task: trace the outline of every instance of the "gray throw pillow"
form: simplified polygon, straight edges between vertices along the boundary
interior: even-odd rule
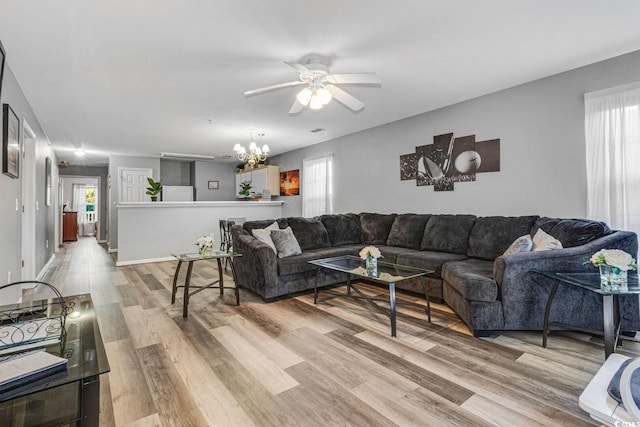
[[[530,235],[527,234],[516,239],[502,255],[509,255],[517,253],[526,252],[530,252],[533,247],[533,242]]]
[[[277,255],[279,258],[283,258],[291,256],[300,255],[302,252],[295,236],[290,226],[286,228],[281,230],[271,230],[271,237],[275,246],[277,250]]]

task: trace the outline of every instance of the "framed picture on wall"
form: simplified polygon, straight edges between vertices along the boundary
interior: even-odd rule
[[[2,89],[3,75],[4,71],[6,54],[1,42],[0,43],[0,96],[1,98]]]
[[[299,195],[299,170],[289,170],[291,171],[280,172],[280,196],[290,196]]]
[[[45,206],[51,206],[51,193],[52,177],[51,160],[48,156],[45,161],[45,177],[46,181],[45,192]]]
[[[211,190],[218,190],[219,188],[219,181],[215,180],[216,181],[208,181],[208,189]]]
[[[16,115],[8,104],[3,104],[3,152],[2,169],[3,173],[15,179],[19,178],[20,146],[19,132],[20,130],[20,122],[17,115]]]

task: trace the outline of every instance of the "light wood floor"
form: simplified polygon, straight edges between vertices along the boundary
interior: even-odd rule
[[[433,305],[433,323],[428,325],[424,311],[403,308],[399,317],[397,339],[390,338],[387,316],[371,313],[365,301],[326,297],[315,307],[310,294],[266,304],[249,292],[241,291],[241,306],[233,306],[233,291],[219,300],[218,291],[207,290],[192,297],[188,319],[181,318],[181,297],[172,307],[169,294],[176,262],[116,267],[111,256],[91,237],[65,245],[45,279],[67,294],[90,292],[97,308],[98,319],[112,371],[103,377],[101,426],[330,426],[479,426],[590,425],[591,421],[578,405],[578,396],[605,358],[601,339],[582,334],[552,333],[548,349],[541,348],[541,333],[501,333],[484,340],[471,337],[462,323],[445,305]],[[192,282],[201,283],[216,273],[213,262],[197,262]],[[640,355],[640,344],[625,342],[621,353]],[[381,288],[365,286],[365,293],[385,295]],[[411,301],[415,296],[400,296]]]

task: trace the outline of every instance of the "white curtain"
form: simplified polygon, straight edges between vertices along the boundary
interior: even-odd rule
[[[304,217],[310,217],[332,213],[333,209],[332,168],[333,155],[311,159],[303,159],[302,182],[302,213]]]
[[[73,193],[72,206],[72,210],[77,212],[77,220],[79,225],[81,225],[85,222],[86,210],[86,184],[73,184],[72,189]],[[81,231],[81,236],[83,233]]]
[[[587,177],[587,212],[589,218],[604,221],[614,229],[633,231],[640,234],[640,82],[633,84],[585,95],[585,122]]]

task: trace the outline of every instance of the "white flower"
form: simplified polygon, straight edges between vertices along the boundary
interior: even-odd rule
[[[214,240],[212,236],[206,236],[206,235],[197,239],[196,244],[199,248],[213,248],[214,244]]]
[[[623,271],[634,270],[637,268],[636,262],[630,254],[618,249],[602,249],[591,256],[590,261],[594,266],[607,265],[617,268]]]
[[[379,249],[373,246],[367,246],[362,249],[359,253],[359,255],[361,259],[365,259],[369,256],[371,256],[375,258],[379,258],[383,256],[382,255]]]

